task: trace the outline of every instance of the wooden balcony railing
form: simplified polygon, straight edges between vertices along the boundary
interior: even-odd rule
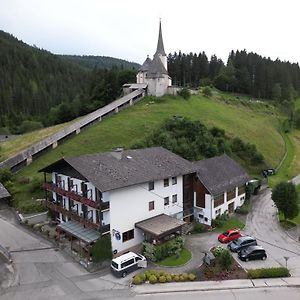
[[[98,209],[100,206],[100,202],[96,202],[92,200],[75,193],[76,192],[68,191],[67,191],[53,184],[45,183],[43,184],[43,188],[49,191],[54,192],[62,196],[64,196],[76,201],[77,201],[88,206]]]
[[[74,212],[68,210],[61,206],[57,203],[47,200],[46,202],[46,206],[51,210],[56,212],[61,213],[65,216],[67,216],[73,220],[78,222],[84,225],[85,227],[96,230],[99,230],[100,226],[100,224],[93,223],[92,221],[85,219]]]

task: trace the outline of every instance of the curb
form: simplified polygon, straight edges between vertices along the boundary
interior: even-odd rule
[[[187,292],[220,290],[249,289],[261,288],[284,287],[300,287],[300,278],[290,277],[286,278],[269,278],[258,279],[250,280],[252,279],[238,280],[216,281],[201,281],[197,282],[175,283],[170,283],[150,285],[140,286],[134,286],[132,289],[135,293],[140,294],[160,294],[178,292]]]

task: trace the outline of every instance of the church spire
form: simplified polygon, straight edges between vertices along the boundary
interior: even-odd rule
[[[166,56],[166,54],[164,48],[163,40],[162,35],[161,25],[161,21],[160,19],[159,26],[159,34],[158,38],[157,49],[155,55],[159,54],[161,55]]]

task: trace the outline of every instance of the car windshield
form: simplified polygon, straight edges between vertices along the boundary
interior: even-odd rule
[[[118,264],[116,262],[112,261],[111,264],[115,269],[118,269]]]
[[[247,248],[241,251],[245,254],[249,254],[251,251],[251,249]]]
[[[238,239],[235,240],[231,242],[236,245],[240,245],[241,243],[242,242]]]
[[[230,233],[226,231],[224,232],[223,233],[224,236],[228,236],[229,234]]]

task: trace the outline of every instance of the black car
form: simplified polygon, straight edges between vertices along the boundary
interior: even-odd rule
[[[250,246],[244,249],[242,249],[239,253],[238,251],[238,256],[241,260],[245,261],[254,260],[260,259],[265,260],[267,257],[266,251],[260,246],[256,246]]]
[[[250,236],[243,236],[233,241],[228,244],[228,249],[233,252],[238,252],[250,246],[257,245],[257,240]]]

